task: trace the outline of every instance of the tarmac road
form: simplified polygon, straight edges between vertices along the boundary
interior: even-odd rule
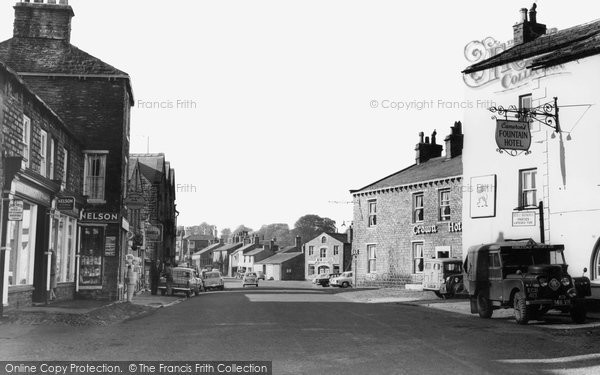
[[[599,373],[600,367],[600,330],[596,328],[577,330],[548,330],[533,326],[518,326],[510,318],[484,319],[408,303],[354,303],[341,296],[346,290],[315,287],[308,283],[264,282],[258,287],[241,288],[241,281],[227,281],[226,291],[205,293],[169,307],[157,309],[152,315],[103,327],[36,326],[0,325],[0,360],[177,360],[196,361],[219,360],[273,360],[274,374],[503,374],[530,373],[571,374]]]

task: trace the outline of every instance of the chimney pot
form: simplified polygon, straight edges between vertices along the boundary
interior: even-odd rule
[[[521,8],[520,11],[521,18],[520,22],[523,23],[527,22],[527,8]]]
[[[537,6],[534,2],[530,10],[529,11],[529,21],[534,24],[537,23],[536,16],[536,10]]]
[[[430,144],[429,137],[425,137],[425,144]]]
[[[431,144],[435,145],[436,143],[436,137],[437,133],[435,129],[434,130],[431,136]]]
[[[424,142],[423,138],[424,136],[424,132],[419,132],[419,143],[423,143]]]

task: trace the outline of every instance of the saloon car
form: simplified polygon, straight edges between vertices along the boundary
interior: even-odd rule
[[[171,275],[164,274],[159,278],[158,290],[160,290],[161,295],[172,295],[178,292],[186,293],[185,294],[188,298],[193,294],[198,295],[203,289],[203,283],[196,270],[192,268],[182,267],[176,267],[171,269]]]

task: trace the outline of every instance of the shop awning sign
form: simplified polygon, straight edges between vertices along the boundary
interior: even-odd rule
[[[11,221],[22,221],[23,219],[23,201],[21,200],[12,200],[9,202],[8,213],[8,220]]]
[[[56,209],[59,211],[73,211],[75,208],[75,198],[73,197],[59,197],[61,198],[57,198]]]
[[[529,122],[525,121],[501,120],[497,120],[496,132],[495,136],[497,145],[500,150],[509,150],[528,151],[531,145],[531,134]]]
[[[151,242],[162,242],[163,227],[162,224],[150,224],[146,226],[146,241]]]
[[[146,201],[144,197],[141,193],[133,192],[131,192],[125,199],[124,203],[129,209],[134,210],[142,209],[145,205]]]

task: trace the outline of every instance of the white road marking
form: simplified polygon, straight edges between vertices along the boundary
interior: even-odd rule
[[[505,363],[518,364],[544,364],[565,363],[572,362],[589,360],[594,359],[600,359],[600,353],[592,353],[592,354],[569,356],[570,357],[549,358],[543,359],[513,359],[497,360],[497,362]]]

